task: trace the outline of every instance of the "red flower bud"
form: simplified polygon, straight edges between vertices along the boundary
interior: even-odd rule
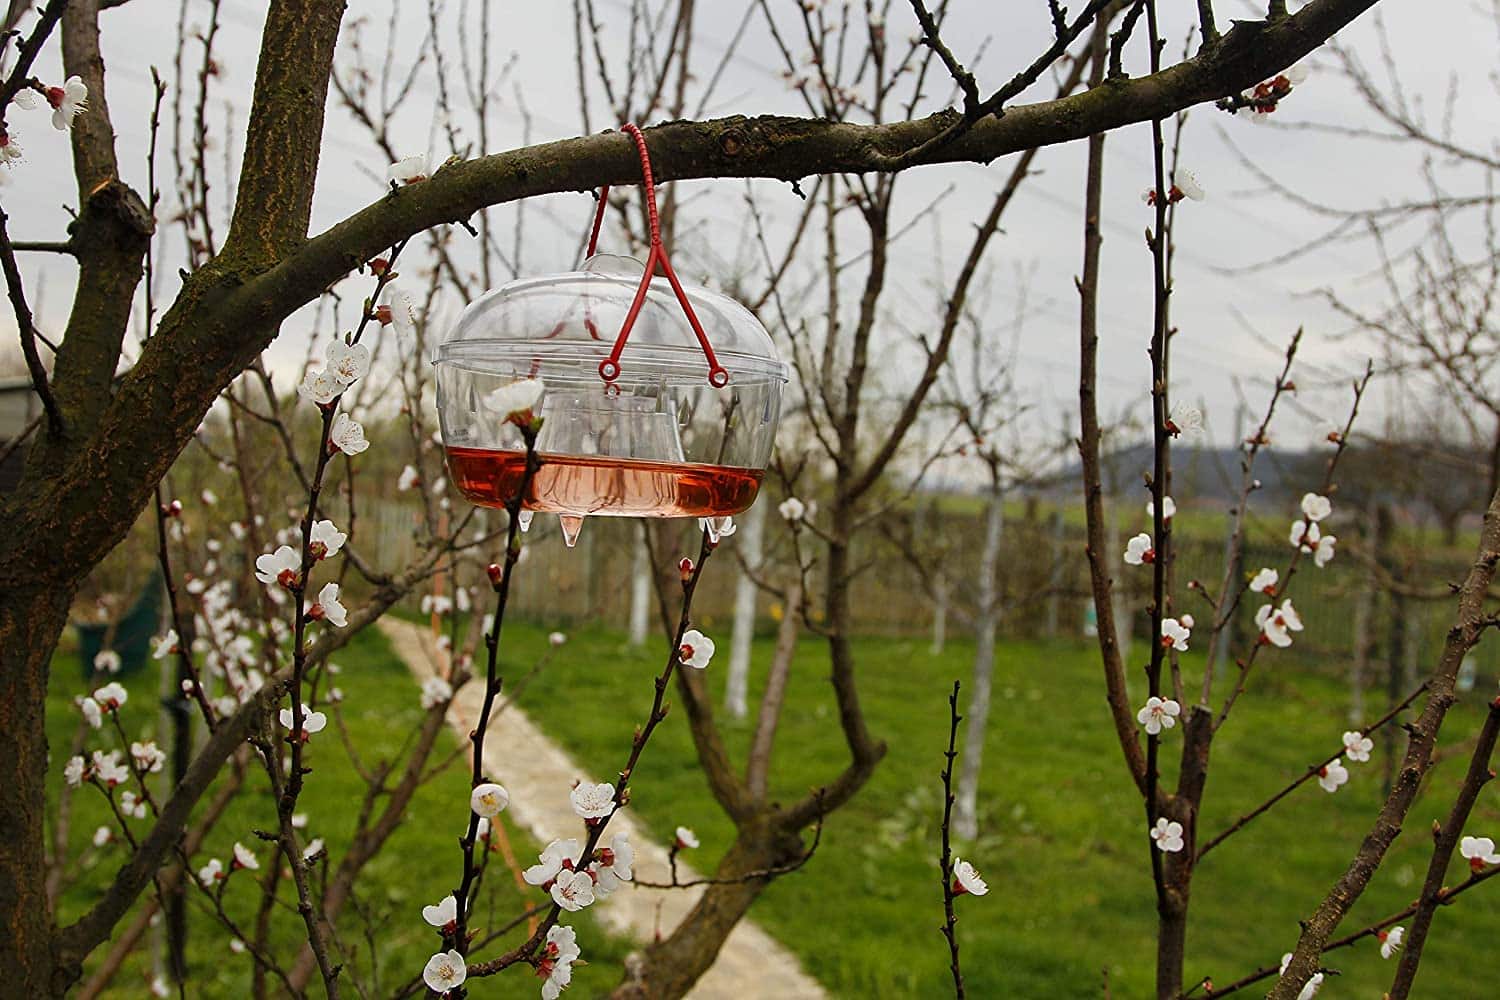
[[[499,586],[502,578],[503,571],[501,565],[494,563],[490,563],[486,568],[486,572],[493,586]]]
[[[688,582],[691,578],[694,570],[694,563],[689,557],[683,557],[678,564],[681,578],[684,583]]]
[[[385,274],[389,270],[390,264],[384,257],[378,257],[369,261],[368,265],[372,273],[378,276]]]
[[[393,317],[391,308],[387,305],[381,305],[374,308],[373,316],[383,325],[389,325],[392,321]]]

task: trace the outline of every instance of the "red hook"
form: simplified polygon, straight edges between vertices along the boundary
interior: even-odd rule
[[[648,211],[650,246],[643,274],[630,307],[610,353],[599,365],[600,377],[611,384],[620,376],[620,357],[635,322],[643,306],[647,292],[658,265],[668,280],[709,364],[708,382],[715,387],[723,387],[729,382],[729,373],[719,362],[703,328],[673,268],[661,240],[654,181],[647,147],[640,129],[633,123],[625,123],[620,129],[634,140],[642,169],[644,193]],[[596,251],[605,211],[607,207],[609,186],[601,188],[586,255],[593,256]]]

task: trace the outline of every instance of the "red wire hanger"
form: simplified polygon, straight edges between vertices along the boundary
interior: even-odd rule
[[[708,382],[715,387],[723,387],[729,382],[729,373],[719,362],[703,328],[673,268],[661,238],[653,175],[648,150],[640,129],[633,122],[621,125],[621,131],[633,138],[642,168],[644,194],[648,212],[650,246],[643,273],[631,305],[609,354],[598,366],[600,376],[607,383],[614,383],[621,373],[620,357],[644,303],[648,289],[658,266],[667,279],[701,347],[709,366]],[[586,256],[592,257],[596,251],[610,189],[607,184],[600,191]]]

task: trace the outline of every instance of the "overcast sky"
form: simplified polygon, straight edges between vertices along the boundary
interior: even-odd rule
[[[1240,160],[1242,153],[1310,200],[1353,209],[1409,197],[1418,191],[1421,155],[1405,147],[1282,127],[1262,127],[1201,107],[1188,122],[1183,154],[1209,195],[1180,212],[1175,307],[1177,394],[1204,400],[1218,439],[1229,436],[1238,382],[1257,407],[1289,334],[1305,325],[1303,413],[1285,432],[1304,441],[1319,437],[1345,406],[1345,393],[1317,392],[1313,386],[1362,367],[1368,349],[1317,298],[1326,286],[1357,302],[1379,297],[1370,248],[1344,243],[1269,270],[1237,275],[1232,269],[1265,261],[1316,236],[1330,224],[1266,190]],[[1076,394],[1076,275],[1080,259],[1083,143],[1043,150],[1035,177],[1015,204],[989,257],[994,277],[988,300],[999,322],[1008,323],[1015,309],[1018,272],[1027,271],[1027,313],[1016,355],[1021,384],[1033,403],[1061,423]],[[1152,213],[1139,200],[1150,179],[1150,128],[1139,125],[1113,134],[1107,148],[1101,390],[1107,410],[1121,413],[1145,398],[1151,261],[1140,236]],[[1437,106],[1454,78],[1462,95],[1453,126],[1459,138],[1488,149],[1499,132],[1492,72],[1497,51],[1495,21],[1480,3],[1433,5],[1389,0],[1380,4],[1407,92]],[[580,132],[570,3],[495,3],[494,61],[516,60],[491,119],[491,152],[523,143],[517,86],[531,115],[532,142],[572,136]],[[951,186],[936,219],[915,227],[896,247],[888,307],[892,324],[918,328],[937,312],[933,283],[957,266],[972,230],[1009,168],[1001,162],[922,168],[903,179],[896,215],[903,222]],[[125,179],[143,191],[151,65],[169,76],[178,32],[176,0],[134,0],[103,15],[109,94]],[[61,239],[73,193],[63,136],[50,128],[42,112],[10,115],[28,157],[0,192],[16,239]],[[1045,46],[1048,29],[1043,3],[957,1],[947,35],[965,59],[988,40],[976,70],[984,89],[999,85]],[[380,195],[385,162],[347,112],[331,106],[312,228],[319,231]],[[728,62],[707,114],[804,113],[782,79],[779,56],[757,15]],[[264,5],[250,0],[224,0],[215,89],[215,157],[223,160],[224,114],[243,127]],[[711,269],[705,243],[731,258],[743,240],[743,182],[717,179],[690,183],[692,228],[682,237],[678,269],[696,275]],[[1372,118],[1345,82],[1315,56],[1312,74],[1275,116],[1278,123],[1370,124]],[[544,198],[527,231],[527,268],[540,271],[567,267],[589,208],[585,195]],[[43,329],[60,330],[74,278],[66,260],[30,257],[25,262]],[[738,0],[702,0],[695,61],[704,75],[719,59],[744,7]],[[433,77],[420,75],[412,110],[396,124],[403,148],[416,151],[432,140]],[[305,315],[290,321],[271,354],[288,379],[305,351],[312,319]],[[402,64],[413,59],[425,33],[425,4],[406,3],[394,43]],[[367,48],[384,46],[387,3],[352,3],[345,26],[362,16]],[[791,219],[799,204],[786,185],[757,182],[756,189],[775,221]],[[1378,65],[1373,18],[1368,14],[1340,39]],[[1165,0],[1164,33],[1178,51],[1193,3]],[[903,39],[916,28],[908,5],[892,3],[888,31]],[[627,0],[596,0],[611,30],[624,31]],[[458,0],[448,0],[446,49],[456,59]],[[1474,189],[1475,179],[1439,163],[1440,174],[1454,190]],[[192,0],[188,20],[195,30],[206,24],[207,3]],[[1249,13],[1248,6],[1220,0],[1220,19]],[[944,104],[948,89],[932,87],[924,112]],[[55,46],[40,73],[56,75]],[[772,0],[772,7],[795,8],[795,0]],[[1391,413],[1389,391],[1375,405]],[[1045,82],[1024,99],[1044,97]]]

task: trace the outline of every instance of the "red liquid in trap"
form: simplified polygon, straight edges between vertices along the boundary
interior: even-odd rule
[[[600,457],[541,454],[542,464],[522,505],[529,510],[570,515],[658,517],[721,517],[743,512],[753,503],[763,478],[763,471],[745,468]],[[447,460],[454,482],[472,503],[500,508],[520,489],[526,460],[523,452],[454,447],[447,449]]]

